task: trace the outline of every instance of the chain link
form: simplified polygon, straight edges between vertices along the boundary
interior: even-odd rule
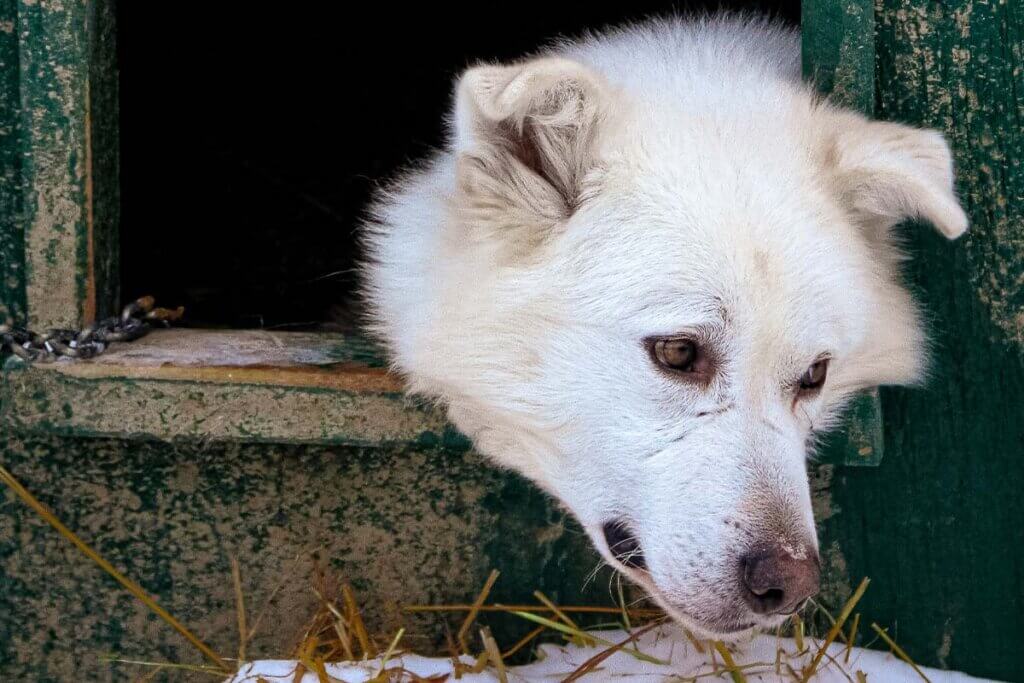
[[[62,358],[79,359],[92,358],[104,352],[111,342],[129,342],[144,336],[156,325],[165,327],[180,319],[184,313],[184,308],[171,309],[157,308],[153,297],[148,296],[137,299],[125,306],[120,316],[113,316],[80,329],[52,329],[42,334],[8,323],[0,323],[0,356],[9,352],[29,362],[38,363],[53,362]]]

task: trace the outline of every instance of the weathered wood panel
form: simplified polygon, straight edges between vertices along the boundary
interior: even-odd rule
[[[865,615],[890,627],[907,651],[921,662],[1009,680],[1024,680],[1024,587],[1024,495],[1024,214],[1024,76],[1024,3],[993,0],[943,3],[926,0],[879,0],[876,13],[877,116],[944,129],[955,147],[959,188],[974,223],[968,236],[951,245],[925,226],[905,227],[912,260],[907,270],[927,307],[934,340],[933,373],[925,389],[883,390],[886,457],[878,469],[836,468],[830,489],[831,514],[826,522],[825,537],[841,548],[848,577],[871,576]]]
[[[114,344],[107,353],[88,361],[63,360],[29,367],[18,358],[9,358],[0,371],[0,429],[60,434],[65,436],[211,440],[375,446],[441,444],[466,450],[470,443],[447,424],[442,410],[404,396],[402,380],[383,368],[377,348],[362,339],[344,335],[258,331],[182,330],[157,330],[130,344]]]
[[[802,53],[804,74],[820,91],[838,104],[871,114],[874,106],[874,13],[873,0],[808,0],[802,4]],[[884,454],[884,444],[882,437],[880,393],[874,389],[856,400],[849,410],[844,427],[832,436],[820,451],[819,461],[832,464],[860,466],[874,466],[880,462]]]
[[[875,23],[874,0],[806,0],[802,5],[802,50],[805,76],[813,81],[821,92],[826,93],[837,103],[870,114],[874,108]]]
[[[26,366],[13,358],[5,366],[0,383],[0,427],[5,431],[38,432],[65,436],[211,440],[375,446],[388,446],[445,443],[468,450],[468,441],[448,426],[441,410],[415,403],[398,392],[390,392],[380,385],[395,383],[380,370],[347,372],[345,368],[297,371],[236,368],[173,368],[148,375],[76,377],[81,368],[68,365],[69,375],[52,368]]]
[[[19,59],[16,0],[0,0],[0,321],[7,319],[25,320],[26,315],[24,237],[22,217],[22,163],[19,76]]]
[[[0,252],[6,280],[0,290],[0,306],[13,317],[36,327],[74,326],[113,310],[117,294],[116,252],[118,211],[117,84],[112,0],[5,0],[0,16],[0,59],[9,66],[3,70],[0,119],[2,166]]]
[[[143,586],[227,658],[237,650],[237,628],[229,558],[239,558],[251,624],[276,586],[282,584],[261,630],[247,651],[258,658],[288,655],[317,605],[310,554],[316,552],[334,580],[352,581],[369,626],[383,649],[402,621],[407,628],[404,643],[420,650],[444,649],[444,627],[433,616],[403,617],[397,603],[471,603],[492,567],[503,570],[492,598],[511,604],[536,601],[531,594],[538,588],[561,604],[609,603],[609,574],[603,573],[584,590],[585,577],[599,561],[582,530],[543,494],[518,477],[487,467],[474,452],[443,449],[361,449],[200,443],[177,444],[42,437],[10,437],[0,442],[0,460],[82,537]],[[0,678],[6,682],[135,681],[152,669],[103,662],[104,653],[130,659],[199,663],[202,656],[3,488],[0,494]],[[486,619],[502,642],[513,643],[533,626],[514,617]],[[157,681],[197,680],[195,673],[163,672]],[[448,619],[454,632],[462,617]]]

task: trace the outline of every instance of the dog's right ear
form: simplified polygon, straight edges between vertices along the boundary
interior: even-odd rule
[[[888,122],[871,121],[851,112],[844,112],[835,117],[832,145],[828,152],[829,170],[844,203],[851,212],[877,238],[888,239],[888,230],[904,219],[921,218],[928,221],[947,238],[955,239],[968,229],[968,219],[955,193],[953,161],[949,145],[939,132]]]
[[[502,234],[502,238],[533,243],[540,241],[552,226],[571,215],[579,202],[584,178],[592,166],[595,142],[606,105],[606,89],[598,76],[582,65],[563,58],[542,58],[511,66],[477,66],[466,71],[458,83],[455,116],[455,146],[458,157],[458,208],[471,230]]]

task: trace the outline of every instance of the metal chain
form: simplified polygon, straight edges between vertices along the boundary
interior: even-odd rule
[[[52,329],[42,334],[8,323],[0,323],[0,356],[10,352],[29,362],[42,363],[53,362],[61,358],[80,359],[92,358],[104,352],[111,342],[123,342],[132,341],[145,335],[156,325],[166,327],[183,316],[184,308],[171,309],[157,308],[153,297],[147,296],[138,299],[125,306],[120,316],[114,316],[89,325],[80,330],[68,329]]]

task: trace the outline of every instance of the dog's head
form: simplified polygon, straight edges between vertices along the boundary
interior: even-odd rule
[[[381,292],[385,275],[369,273],[382,327],[414,389],[442,398],[454,422],[489,456],[533,479],[572,509],[606,559],[648,590],[672,615],[703,634],[721,634],[776,624],[818,589],[818,551],[806,472],[809,444],[857,391],[874,385],[912,382],[922,373],[924,344],[919,313],[897,276],[900,256],[889,230],[904,218],[923,217],[952,239],[966,230],[966,218],[953,193],[951,155],[940,134],[872,121],[818,101],[798,84],[779,83],[775,102],[724,102],[692,108],[651,95],[646,101],[617,90],[579,62],[543,57],[516,65],[471,68],[459,82],[451,154],[436,164],[432,192],[443,195],[443,228],[438,237],[405,248],[428,249],[430,262],[416,292]],[[381,222],[419,221],[416,202],[398,197],[381,209]],[[398,327],[393,314],[403,297],[418,297],[414,322]],[[376,258],[399,264],[378,245]]]

